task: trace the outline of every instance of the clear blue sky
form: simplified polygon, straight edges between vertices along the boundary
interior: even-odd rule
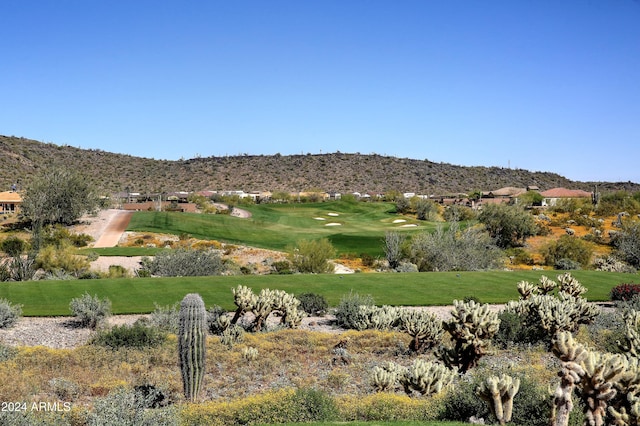
[[[497,166],[555,172],[574,180],[627,181],[640,182],[640,2],[636,0],[385,0],[189,0],[1,0],[0,5],[0,134],[20,136],[46,142],[161,159],[244,154],[285,154],[341,152],[377,153],[463,165]]]

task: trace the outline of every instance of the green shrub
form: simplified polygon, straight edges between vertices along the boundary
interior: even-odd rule
[[[124,267],[120,265],[110,265],[108,269],[108,278],[125,278],[129,277],[129,271]]]
[[[566,258],[562,258],[557,260],[554,265],[554,269],[559,270],[580,270],[582,265],[578,262],[574,260]]]
[[[15,357],[18,353],[17,349],[13,348],[14,347],[7,346],[0,342],[0,362],[6,361],[11,359]]]
[[[167,333],[155,327],[145,325],[139,321],[130,326],[126,325],[114,326],[111,330],[99,332],[92,341],[93,344],[109,347],[113,349],[124,347],[137,348],[142,348],[155,347],[160,345],[167,340]]]
[[[22,314],[22,305],[13,304],[6,299],[0,299],[0,329],[7,328],[13,326],[17,322],[19,318]]]
[[[335,250],[333,246],[327,238],[323,238],[318,240],[300,240],[295,247],[288,249],[289,255],[289,259],[294,269],[302,273],[328,273],[333,272],[334,266],[328,261],[335,257]]]
[[[488,419],[490,415],[490,410],[487,404],[483,401],[474,393],[480,382],[480,379],[469,379],[464,381],[460,381],[453,390],[447,393],[445,397],[443,410],[440,416],[440,420],[451,421],[467,422],[471,417]]]
[[[284,275],[287,274],[291,274],[294,272],[291,270],[292,266],[289,261],[284,260],[282,261],[277,261],[272,263],[272,267],[274,271],[278,274]]]
[[[360,256],[361,261],[363,266],[367,267],[371,267],[375,265],[375,261],[376,259],[371,255],[367,253],[362,253]]]
[[[176,407],[169,407],[150,410],[146,409],[147,403],[136,391],[119,388],[105,397],[97,399],[94,404],[94,410],[88,414],[86,421],[87,426],[102,426],[107,425],[130,426],[148,425],[161,426],[174,426],[178,424],[178,416]]]
[[[63,243],[59,246],[49,245],[40,249],[36,257],[36,267],[42,269],[46,272],[54,273],[59,271],[63,271],[77,278],[90,268],[89,262],[85,256],[80,256],[76,254],[76,249],[68,243]]]
[[[546,265],[554,266],[563,259],[569,259],[576,262],[584,267],[589,265],[593,252],[591,245],[586,241],[567,235],[563,235],[557,240],[551,242],[543,248],[542,253],[544,257]]]
[[[493,339],[494,344],[503,349],[506,349],[514,345],[525,345],[536,344],[548,340],[547,334],[536,324],[527,325],[523,319],[515,313],[506,311],[501,311],[498,316],[500,320],[500,326],[498,331],[495,335]]]
[[[548,426],[551,414],[551,398],[549,394],[547,384],[543,385],[538,383],[524,375],[519,376],[520,384],[518,393],[514,396],[513,405],[512,423],[519,426]]]
[[[358,324],[361,322],[361,317],[362,311],[359,307],[364,306],[374,307],[375,303],[373,297],[369,295],[362,296],[357,293],[352,292],[347,295],[343,296],[338,306],[335,311],[335,316],[339,326],[349,329],[356,329]]]
[[[339,414],[337,406],[333,398],[321,390],[303,388],[296,390],[292,398],[292,403],[298,413],[297,414],[295,420],[297,423],[310,422],[324,422],[338,419]]]
[[[149,270],[150,275],[171,277],[184,276],[206,276],[221,275],[225,270],[225,266],[220,256],[214,251],[197,250],[191,249],[167,249],[158,253],[153,259],[143,262],[143,269]]]
[[[326,314],[328,307],[328,303],[325,297],[321,295],[313,293],[305,293],[295,297],[300,301],[300,307],[303,311],[312,316],[322,316]]]
[[[97,325],[111,315],[111,301],[107,298],[100,300],[97,295],[93,296],[86,293],[82,297],[71,299],[70,306],[70,310],[80,324],[81,326],[95,329]]]
[[[155,304],[155,310],[150,314],[149,323],[153,326],[161,330],[171,333],[177,333],[178,329],[179,315],[179,303],[173,304],[175,305],[161,306]]]
[[[26,250],[27,246],[27,242],[16,236],[9,236],[0,243],[0,250],[7,254],[8,256],[12,257],[16,257],[22,254]]]

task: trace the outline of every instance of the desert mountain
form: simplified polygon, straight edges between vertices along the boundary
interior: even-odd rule
[[[153,192],[216,190],[272,191],[302,191],[320,189],[325,191],[382,193],[392,190],[425,194],[438,194],[467,193],[478,190],[487,191],[509,186],[516,187],[538,186],[542,190],[558,187],[592,190],[595,182],[574,182],[555,173],[495,167],[467,167],[422,160],[384,156],[342,153],[295,155],[250,155],[198,158],[174,161],[144,158],[92,149],[85,149],[40,142],[19,137],[0,136],[0,190],[8,189],[16,182],[20,188],[26,186],[33,175],[50,166],[65,166],[78,170],[106,194],[128,190],[142,193]],[[598,182],[600,191],[620,190],[639,191],[640,184],[628,182],[624,183]]]

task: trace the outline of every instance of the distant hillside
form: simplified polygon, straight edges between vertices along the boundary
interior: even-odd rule
[[[429,194],[468,193],[475,190],[492,190],[507,186],[522,187],[536,185],[542,190],[558,187],[592,190],[594,183],[571,181],[555,173],[493,167],[466,167],[420,160],[372,155],[338,153],[324,154],[257,156],[253,155],[199,158],[176,161],[158,160],[96,150],[90,150],[39,142],[23,138],[0,136],[0,190],[8,189],[14,182],[23,188],[35,173],[53,165],[62,165],[79,171],[106,194],[122,191],[128,187],[133,193],[210,190],[279,191],[302,191],[312,189],[342,192],[383,192],[391,190]],[[599,182],[599,187],[602,191],[623,189],[631,191],[640,191],[640,183],[605,183]]]

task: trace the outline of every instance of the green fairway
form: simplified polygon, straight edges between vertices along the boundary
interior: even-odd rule
[[[412,306],[421,305],[450,305],[454,299],[474,296],[484,303],[504,303],[518,298],[517,283],[522,280],[537,282],[543,271],[490,271],[484,272],[397,273],[294,275],[283,275],[212,277],[146,278],[58,281],[5,282],[0,284],[0,298],[5,298],[13,303],[22,304],[24,316],[44,316],[69,315],[69,302],[86,292],[111,299],[115,314],[136,313],[147,313],[154,310],[154,304],[169,305],[178,302],[188,293],[197,292],[202,296],[207,306],[219,305],[229,310],[235,309],[231,289],[241,284],[250,287],[256,292],[263,288],[279,289],[295,294],[310,292],[323,295],[331,306],[336,306],[342,297],[352,291],[372,295],[378,305]],[[605,301],[609,299],[610,288],[621,283],[637,282],[639,275],[590,271],[573,271],[573,275],[589,290],[584,296],[591,301]],[[555,280],[559,271],[548,271],[543,274]]]
[[[364,253],[380,257],[383,253],[383,239],[386,231],[394,230],[408,232],[419,230],[433,230],[437,225],[431,222],[420,221],[408,216],[400,216],[393,213],[395,208],[392,203],[363,203],[327,202],[310,204],[268,204],[242,207],[251,213],[251,218],[240,218],[227,215],[213,215],[165,212],[135,212],[127,229],[131,231],[179,234],[188,234],[196,238],[221,240],[225,242],[277,250],[282,250],[302,239],[329,238],[339,254],[348,253],[360,254]]]

